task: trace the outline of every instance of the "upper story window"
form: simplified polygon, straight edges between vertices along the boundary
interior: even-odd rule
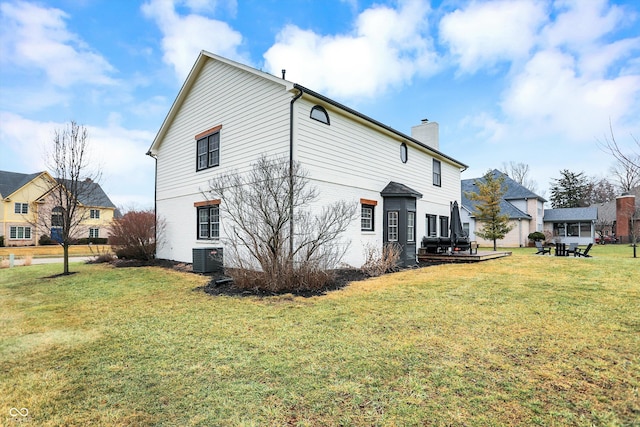
[[[433,185],[436,186],[441,186],[441,163],[439,160],[433,159]]]
[[[197,147],[197,171],[217,166],[219,166],[220,158],[220,130],[222,126],[220,125],[196,135]]]
[[[28,203],[20,203],[16,202],[14,206],[14,213],[19,214],[28,214]]]
[[[406,163],[408,159],[408,148],[406,144],[407,143],[402,143],[400,147],[400,156],[402,163]]]
[[[91,209],[90,212],[90,218],[95,219],[99,219],[100,217],[100,210],[96,209]]]
[[[63,208],[61,207],[56,207],[52,209],[51,218],[51,227],[62,227],[63,225]]]
[[[330,125],[330,122],[329,117],[327,112],[322,106],[316,105],[311,109],[310,118],[319,121],[328,125]]]
[[[89,238],[99,238],[99,228],[89,228]]]

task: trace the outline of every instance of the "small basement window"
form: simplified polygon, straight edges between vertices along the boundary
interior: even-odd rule
[[[311,109],[310,118],[319,121],[328,125],[330,125],[329,117],[327,112],[322,106],[316,105]]]

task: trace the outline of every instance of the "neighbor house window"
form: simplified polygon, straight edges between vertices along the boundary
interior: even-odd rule
[[[319,121],[328,125],[330,125],[329,117],[327,112],[322,106],[316,105],[311,109],[310,118]]]
[[[397,211],[388,211],[388,242],[398,242],[398,234],[399,226],[398,222],[399,212]]]
[[[433,185],[436,186],[441,186],[441,162],[435,159],[433,159]]]
[[[21,214],[28,214],[28,203],[15,203],[14,208],[14,213]]]
[[[408,160],[408,148],[405,142],[400,145],[400,156],[402,163],[406,163]]]
[[[364,202],[361,206],[361,231],[374,231],[374,212],[375,206],[371,204],[364,204]]]
[[[437,237],[437,216],[435,215],[427,214],[426,217],[426,225],[427,237]]]
[[[51,226],[54,227],[62,227],[63,225],[63,208],[61,207],[56,207],[52,210],[51,219]]]
[[[414,242],[415,240],[415,212],[409,211],[411,212],[407,212],[407,241],[410,242]]]
[[[211,205],[199,207],[197,208],[198,228],[198,239],[218,239],[220,231],[219,212],[219,205]]]
[[[99,228],[90,228],[89,231],[89,238],[98,238],[99,236]]]
[[[96,209],[91,209],[90,212],[90,218],[95,219],[99,219],[100,217],[100,210]]]
[[[220,161],[220,130],[222,126],[220,125],[200,134],[196,135],[197,147],[197,171],[213,167],[218,166]]]
[[[10,239],[31,239],[31,227],[15,226],[11,226],[10,229]]]
[[[445,216],[440,216],[440,236],[443,237],[448,237],[449,235],[449,218]]]

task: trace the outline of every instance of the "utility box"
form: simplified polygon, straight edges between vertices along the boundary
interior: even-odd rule
[[[219,247],[214,248],[210,247],[210,248],[192,248],[193,258],[193,264],[192,268],[194,273],[203,273],[222,272],[224,271],[223,260],[223,248]]]

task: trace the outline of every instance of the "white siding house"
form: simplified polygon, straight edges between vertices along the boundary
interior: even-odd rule
[[[213,221],[201,230],[199,212],[211,206],[210,215],[218,214],[216,201],[210,201],[204,194],[212,177],[222,173],[247,171],[262,154],[294,159],[307,171],[312,185],[319,189],[319,205],[345,199],[360,202],[364,216],[371,215],[370,227],[362,228],[361,220],[353,221],[345,236],[351,245],[343,262],[358,267],[363,263],[365,244],[381,245],[388,240],[387,217],[397,214],[400,228],[399,241],[405,249],[405,265],[415,262],[416,244],[426,232],[426,215],[450,216],[450,202],[461,198],[460,174],[467,166],[438,151],[437,123],[423,123],[412,130],[415,137],[408,136],[304,87],[210,53],[202,51],[147,153],[156,159],[156,210],[166,223],[165,243],[158,251],[157,257],[192,263],[192,248],[225,246],[224,215],[216,216],[215,233]]]

